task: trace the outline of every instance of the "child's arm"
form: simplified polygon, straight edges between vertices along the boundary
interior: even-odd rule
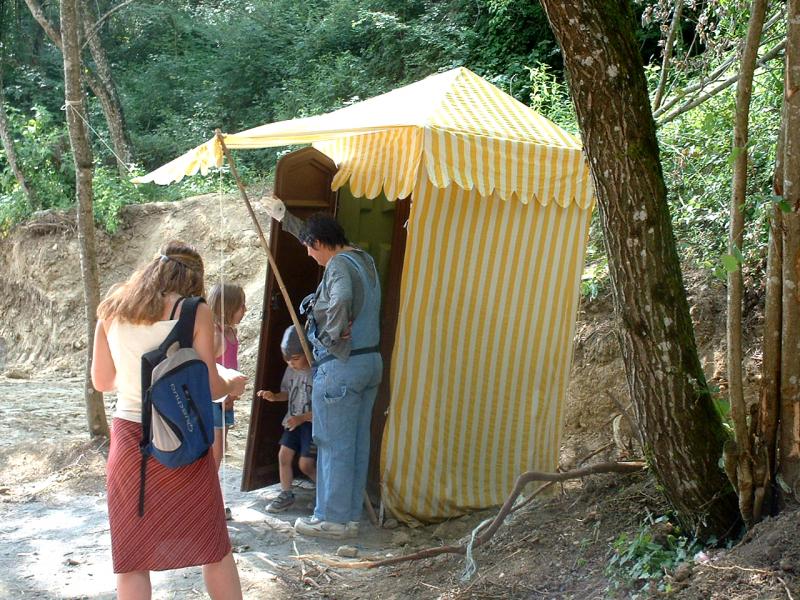
[[[291,431],[303,423],[312,421],[312,412],[311,411],[298,415],[290,416],[287,420],[286,425],[287,429]]]
[[[265,390],[261,390],[257,392],[257,396],[265,400],[272,402],[284,401],[288,401],[288,392],[284,391],[278,392],[274,392]]]

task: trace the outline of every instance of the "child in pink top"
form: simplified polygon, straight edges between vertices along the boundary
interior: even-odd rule
[[[217,284],[212,287],[208,297],[208,303],[212,311],[215,327],[215,343],[214,350],[217,363],[227,368],[238,370],[238,354],[239,342],[236,329],[245,314],[246,308],[244,291],[240,286],[232,284]],[[213,447],[213,453],[217,467],[221,464],[224,449],[227,448],[227,439],[228,429],[234,425],[234,402],[237,398],[230,395],[221,402],[214,402],[215,437]]]

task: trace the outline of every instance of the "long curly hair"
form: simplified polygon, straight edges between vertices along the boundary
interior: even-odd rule
[[[98,318],[108,321],[117,319],[135,324],[151,324],[161,319],[164,307],[164,296],[169,293],[176,293],[182,296],[204,296],[204,265],[201,256],[193,246],[180,241],[173,240],[164,244],[157,255],[148,263],[134,272],[127,281],[112,287],[97,309]]]

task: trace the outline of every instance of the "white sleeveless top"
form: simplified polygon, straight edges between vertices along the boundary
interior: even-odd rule
[[[115,385],[118,397],[114,417],[141,423],[141,355],[157,348],[165,339],[177,322],[177,319],[157,322],[147,325],[122,322],[114,319],[108,328],[107,335],[110,349],[116,371]]]

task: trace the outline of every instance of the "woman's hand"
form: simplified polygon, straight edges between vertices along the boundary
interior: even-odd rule
[[[237,398],[243,395],[247,381],[246,375],[238,374],[225,380],[229,388],[228,395]]]

